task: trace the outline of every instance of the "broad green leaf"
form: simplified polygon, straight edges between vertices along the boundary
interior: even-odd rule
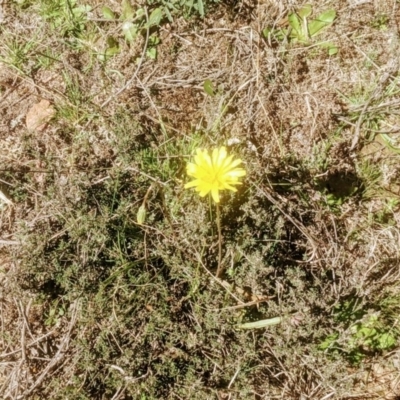
[[[204,5],[202,0],[198,0],[198,10],[201,17],[204,17]]]
[[[396,344],[396,339],[391,335],[387,333],[383,333],[383,334],[379,336],[379,348],[384,350],[390,348]]]
[[[133,19],[134,16],[134,12],[130,2],[130,0],[122,0],[121,6],[122,10],[122,14],[121,16],[123,21],[125,21]]]
[[[148,57],[153,60],[157,58],[157,49],[155,47],[151,47],[147,49],[146,53],[147,57]]]
[[[134,41],[136,39],[138,32],[137,26],[135,25],[131,22],[127,21],[128,22],[124,22],[122,26],[122,30],[124,34],[126,40],[130,43]]]
[[[115,18],[115,14],[114,13],[109,7],[103,6],[102,9],[102,13],[105,19],[112,20],[116,19]]]
[[[160,42],[160,38],[158,36],[154,35],[153,35],[149,37],[149,46],[155,46],[159,44]]]
[[[256,329],[263,328],[269,326],[277,325],[277,324],[281,323],[282,319],[281,317],[276,317],[274,318],[268,319],[242,324],[237,327],[240,329]]]
[[[305,18],[310,16],[312,12],[312,6],[309,4],[307,4],[303,6],[297,13],[300,18]]]
[[[110,47],[112,48],[107,48],[105,54],[106,55],[105,59],[107,59],[115,55],[120,53],[120,48],[118,47]]]
[[[149,18],[149,20],[146,26],[149,28],[153,26],[158,26],[160,23],[163,15],[162,12],[163,11],[159,8],[157,8],[153,10]]]
[[[336,55],[338,52],[338,47],[332,44],[328,47],[328,54],[329,56]]]
[[[335,10],[329,10],[319,15],[315,20],[311,21],[308,25],[308,31],[310,36],[312,37],[319,33],[321,30],[333,23],[334,20],[336,16],[336,14]]]
[[[144,17],[146,14],[144,9],[142,8],[140,8],[136,10],[136,16],[135,18],[137,19],[141,17]]]
[[[208,79],[207,78],[204,82],[203,86],[204,90],[208,95],[213,96],[215,95],[215,90],[212,81]]]
[[[293,14],[289,14],[288,18],[289,24],[294,32],[296,33],[296,37],[297,36],[302,34],[301,23],[296,13],[291,13]]]
[[[326,350],[328,348],[338,339],[338,335],[337,333],[333,333],[333,334],[328,335],[320,344],[318,347],[322,350]]]
[[[170,21],[168,22],[173,22],[173,19],[171,14],[168,8],[166,7],[164,7],[164,11],[166,15],[168,20]]]
[[[100,58],[103,60],[106,60],[120,52],[120,49],[118,41],[116,40],[111,36],[107,37],[107,48],[104,55]]]

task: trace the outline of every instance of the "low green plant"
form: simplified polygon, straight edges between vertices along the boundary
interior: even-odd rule
[[[394,348],[397,342],[398,336],[398,332],[392,328],[385,316],[385,312],[379,311],[375,311],[369,312],[360,306],[357,298],[352,299],[344,302],[339,306],[335,308],[334,315],[335,323],[344,324],[345,328],[342,332],[335,332],[326,336],[319,346],[320,350],[327,351],[333,355],[343,355],[351,364],[357,364],[362,361],[365,357]]]
[[[296,43],[296,42],[307,45],[312,44],[314,38],[333,23],[336,17],[336,13],[335,10],[328,10],[320,14],[314,19],[310,20],[308,19],[312,13],[312,7],[310,4],[306,4],[296,12],[291,13],[287,16],[289,28],[277,29],[270,27],[268,27],[263,30],[263,34],[266,38],[273,37],[279,41],[283,41],[285,38],[292,43]],[[335,55],[338,51],[337,46],[330,42],[324,41],[315,44],[321,47],[327,48],[329,55]]]
[[[381,224],[394,226],[396,224],[396,220],[394,218],[394,213],[395,211],[398,207],[400,203],[399,199],[398,199],[390,197],[386,199],[385,198],[382,209],[375,213],[372,216],[373,221],[377,221],[376,222]]]
[[[78,4],[77,0],[43,0],[41,13],[44,18],[51,23],[52,28],[58,32],[63,36],[70,36],[79,37],[85,28],[88,19],[87,15],[91,10],[90,5]]]
[[[106,6],[102,6],[102,13],[105,19],[112,21],[120,21],[121,25],[121,30],[124,36],[124,39],[129,43],[133,43],[137,38],[140,33],[144,30],[159,26],[163,17],[163,13],[161,8],[155,8],[150,15],[147,14],[147,10],[143,7],[139,8],[135,11],[128,0],[123,0],[121,6],[121,14],[119,15],[110,8]],[[112,36],[107,36],[107,47],[103,57],[106,59],[120,52],[120,48],[117,39]],[[146,54],[149,58],[155,59],[157,54],[156,47],[159,43],[159,38],[155,35],[151,35],[148,39]]]
[[[170,22],[173,22],[174,17],[178,17],[182,16],[186,19],[197,16],[204,17],[209,9],[212,5],[219,2],[219,0],[148,0],[147,2],[151,7],[156,5],[162,8],[163,12]]]
[[[129,0],[123,0],[121,4],[121,13],[119,14],[107,6],[102,6],[102,14],[105,19],[111,21],[117,21],[121,22],[121,30],[127,43],[133,43],[143,31],[158,28],[164,19],[166,19],[172,22],[174,16],[183,16],[187,18],[193,15],[205,16],[205,5],[203,0],[199,0],[195,1],[191,0],[184,1],[180,0],[176,1],[150,1],[146,4],[154,9],[148,16],[147,7],[140,7],[135,10]],[[156,32],[151,32],[148,38],[146,56],[151,59],[156,59],[157,55],[157,45],[161,42]],[[116,39],[112,36],[107,36],[107,47],[103,58],[106,59],[120,52],[120,48]]]
[[[389,15],[383,14],[385,13],[380,13],[376,15],[370,24],[373,28],[383,31],[385,31],[388,29],[388,25],[390,20],[388,16]]]
[[[21,40],[21,38],[6,34],[7,33],[3,32],[3,46],[5,50],[4,54],[0,56],[0,61],[12,66],[16,69],[25,73],[30,73],[34,66],[29,66],[29,61],[32,56],[36,52],[38,45],[37,38],[33,38],[26,40]]]

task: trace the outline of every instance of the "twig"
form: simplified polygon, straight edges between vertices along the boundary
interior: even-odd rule
[[[212,311],[226,311],[239,309],[247,307],[254,305],[256,305],[260,303],[265,302],[269,300],[275,296],[270,296],[272,297],[268,297],[260,299],[259,299],[249,302],[242,304],[238,304],[240,305],[226,307],[217,309],[213,309]]]
[[[25,345],[25,348],[28,348],[40,342],[44,339],[54,334],[55,330],[52,330],[44,335]],[[3,359],[16,354],[22,351],[22,347],[18,349],[8,353],[2,354],[0,355],[0,359]]]
[[[71,337],[72,331],[74,327],[76,322],[77,316],[78,303],[76,302],[71,305],[72,313],[71,319],[70,321],[67,332],[60,344],[59,348],[56,354],[53,358],[48,364],[30,388],[26,390],[23,394],[18,396],[15,400],[21,400],[26,398],[34,392],[42,383],[48,376],[48,373],[58,365],[65,355],[68,349]]]
[[[234,382],[236,378],[240,371],[241,367],[240,365],[239,365],[235,373],[230,382],[228,386],[228,389],[230,389],[230,388]]]
[[[256,188],[272,203],[277,207],[280,212],[290,221],[291,221],[296,228],[308,239],[311,244],[313,248],[313,253],[309,259],[304,262],[310,262],[315,258],[315,254],[318,253],[319,245],[318,241],[313,238],[307,231],[303,225],[297,220],[293,217],[285,212],[281,207],[278,201],[266,190],[262,188],[255,184]]]
[[[398,66],[398,62],[397,58],[389,61],[386,72],[382,75],[379,81],[377,86],[373,92],[371,96],[364,105],[362,109],[356,124],[354,132],[354,137],[351,144],[350,151],[354,150],[357,145],[359,141],[360,135],[360,129],[363,122],[364,116],[368,109],[371,103],[376,100],[381,96],[383,90],[387,82],[392,76],[392,74],[396,71]]]
[[[165,137],[167,137],[167,133],[165,127],[160,113],[154,102],[151,97],[141,80],[137,77],[136,78],[140,86],[148,98],[152,106],[155,110],[159,119],[159,123],[162,131]]]
[[[167,186],[167,183],[165,182],[163,182],[145,173],[137,168],[133,167],[128,167],[123,170],[128,171],[133,171],[138,173],[159,184],[165,186]]]
[[[21,335],[21,342],[22,360],[23,362],[27,362],[26,347],[26,325],[27,327],[26,314],[28,313],[32,299],[30,299],[28,304],[25,310],[22,308],[21,307],[21,312],[23,316],[23,323]]]
[[[8,240],[0,239],[0,245],[19,245],[20,243],[20,242],[12,240]]]
[[[146,18],[147,26],[146,31],[146,35],[145,44],[144,44],[140,59],[136,69],[133,75],[126,83],[126,84],[115,93],[113,94],[106,100],[100,105],[100,108],[104,108],[110,101],[117,97],[128,88],[128,87],[135,79],[142,65],[144,59],[148,44],[149,38],[149,24],[147,8],[145,7],[144,7]]]

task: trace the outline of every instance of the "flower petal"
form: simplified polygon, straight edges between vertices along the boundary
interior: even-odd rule
[[[213,187],[211,191],[211,193],[213,200],[217,203],[221,202],[220,201],[219,193],[218,188],[214,187]]]
[[[238,179],[246,175],[245,169],[238,167],[243,161],[239,159],[234,160],[232,155],[228,156],[226,149],[223,145],[222,147],[213,149],[211,155],[207,149],[197,149],[194,158],[194,162],[189,162],[186,168],[187,174],[195,179],[185,184],[184,188],[193,188],[203,197],[211,192],[211,196],[217,204],[220,200],[220,196],[219,191],[224,190],[238,191],[234,186],[241,184]]]
[[[196,180],[186,183],[184,186],[185,189],[193,187],[198,186],[200,182],[197,178]]]

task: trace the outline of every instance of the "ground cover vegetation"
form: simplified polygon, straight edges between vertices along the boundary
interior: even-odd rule
[[[400,307],[399,232],[400,132],[399,38],[400,14],[398,1],[274,1],[151,0],[138,2],[107,0],[14,0],[0,3],[0,225],[0,318],[0,398],[5,399],[142,399],[395,399],[400,395],[399,318]],[[211,190],[212,196],[201,197],[188,184],[198,172],[192,164],[197,151],[221,149],[242,162],[231,179],[238,192],[198,185],[200,190]]]

